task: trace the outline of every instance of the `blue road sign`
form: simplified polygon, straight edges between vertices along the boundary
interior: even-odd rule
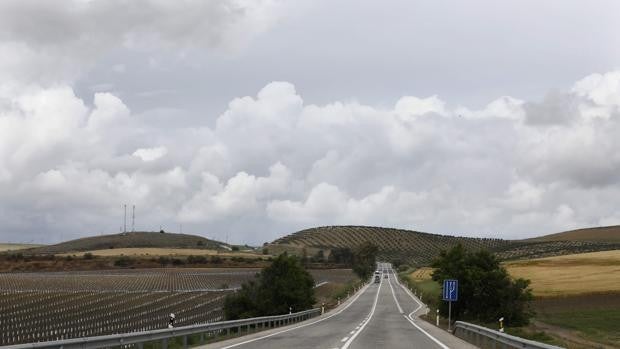
[[[444,280],[443,287],[443,300],[446,301],[457,301],[458,299],[458,280],[452,280],[454,279],[450,280]]]

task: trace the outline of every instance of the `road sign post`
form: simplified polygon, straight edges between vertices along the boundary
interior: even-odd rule
[[[451,329],[451,303],[458,300],[458,280],[448,279],[449,280],[444,280],[443,285],[443,300],[449,302],[448,330],[449,332]]]

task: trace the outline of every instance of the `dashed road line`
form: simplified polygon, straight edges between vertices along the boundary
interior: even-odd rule
[[[346,342],[341,348],[342,349],[346,349],[350,346],[353,341],[364,329],[367,324],[368,324],[374,313],[377,305],[379,295],[382,284],[380,281],[379,285],[371,311],[361,326]]]

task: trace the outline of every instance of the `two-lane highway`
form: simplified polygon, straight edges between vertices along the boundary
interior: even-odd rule
[[[204,348],[324,348],[328,349],[367,348],[404,348],[447,349],[448,347],[444,342],[418,325],[418,320],[414,315],[422,306],[396,279],[389,264],[379,263],[380,283],[370,283],[343,305],[329,313],[302,323],[258,333],[206,346]]]

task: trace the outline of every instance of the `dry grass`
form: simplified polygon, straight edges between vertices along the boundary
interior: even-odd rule
[[[5,251],[12,251],[30,248],[39,247],[44,245],[34,244],[24,244],[4,243],[0,243],[0,252]]]
[[[142,257],[149,256],[191,256],[189,255],[198,256],[216,255],[224,257],[270,257],[267,255],[245,252],[223,252],[211,249],[169,248],[116,248],[112,249],[105,249],[71,253],[59,254],[59,256],[73,255],[78,256],[82,256],[86,253],[90,253],[96,256],[104,256],[106,257],[123,255],[128,256]]]
[[[524,261],[507,262],[505,266],[512,276],[530,279],[534,295],[542,297],[576,295],[594,293],[617,292],[620,288],[620,250],[551,257]]]
[[[410,274],[410,278],[415,281],[431,280],[431,275],[434,269],[429,267],[423,267],[418,269],[417,269],[413,272]]]

